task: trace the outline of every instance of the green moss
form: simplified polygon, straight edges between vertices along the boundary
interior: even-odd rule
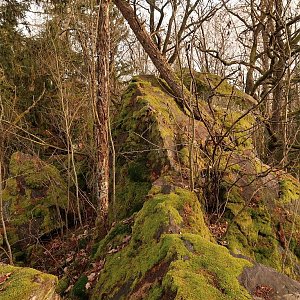
[[[230,130],[230,138],[233,143],[232,147],[238,147],[242,149],[253,149],[253,145],[252,136],[253,126],[255,125],[256,121],[253,115],[249,113],[243,116],[242,112],[238,111],[219,110],[216,114],[218,118],[220,125],[223,129],[224,133],[228,130]]]
[[[185,252],[190,258],[185,260],[181,259],[171,263],[170,270],[167,274],[164,284],[168,286],[171,282],[171,289],[177,290],[177,294],[176,299],[185,299],[189,300],[198,299],[251,299],[250,295],[241,287],[237,279],[245,267],[251,264],[243,260],[232,257],[225,248],[212,243],[196,235],[188,234],[182,236],[181,240],[183,239],[187,240],[193,245],[194,253]]]
[[[134,212],[140,210],[144,202],[144,199],[151,187],[150,181],[158,177],[171,166],[175,166],[176,155],[172,152],[175,142],[175,133],[178,128],[172,120],[178,117],[182,118],[186,117],[176,104],[173,98],[163,91],[160,81],[154,77],[136,77],[128,88],[123,98],[123,106],[121,111],[114,123],[113,133],[116,138],[116,146],[119,152],[126,153],[121,157],[117,159],[116,198],[116,202],[110,211],[110,220],[119,220],[129,216]]]
[[[262,205],[259,207],[254,209],[245,207],[241,204],[229,203],[226,208],[230,210],[234,217],[229,226],[229,229],[226,237],[229,249],[236,253],[242,253],[256,259],[257,261],[279,269],[280,254],[276,237],[276,233],[273,227],[267,208]]]
[[[8,279],[3,283],[2,282],[1,287],[0,296],[1,300],[9,300],[13,299],[15,300],[34,299],[32,298],[41,299],[50,299],[54,294],[55,290],[55,286],[57,282],[57,278],[54,276],[49,274],[45,274],[30,268],[22,268],[10,266],[8,265],[0,264],[0,276],[8,275]]]
[[[66,276],[63,277],[59,280],[57,285],[56,288],[56,293],[61,295],[65,292],[69,285],[70,281],[68,277]]]
[[[270,236],[267,238],[260,236],[259,236],[257,240],[257,246],[254,250],[254,255],[256,260],[261,263],[272,267],[278,270],[282,269],[281,268],[281,256],[278,250],[278,243],[274,237]]]
[[[131,163],[130,163],[128,167],[128,174],[131,181],[138,182],[149,182],[149,170],[143,161],[135,161]]]
[[[106,236],[105,238],[100,241],[97,245],[97,250],[96,248],[93,254],[94,257],[104,256],[109,250],[115,248],[122,243],[125,237],[131,235],[132,231],[131,225],[127,223],[124,223],[120,222],[115,225]]]
[[[184,166],[188,167],[190,162],[190,152],[188,148],[189,147],[183,147],[179,152],[179,158],[181,162]]]
[[[240,90],[223,78],[215,74],[207,73],[202,73],[194,72],[194,79],[196,84],[198,95],[203,99],[210,102],[212,106],[222,107],[226,109],[230,108],[233,109],[243,110],[248,109],[253,106],[256,102],[252,97],[246,94]],[[183,73],[184,82],[187,87],[190,87],[191,79],[189,70],[185,69]]]
[[[300,242],[295,239],[296,238],[291,238],[291,241],[289,247],[292,252],[299,258],[300,258]]]
[[[146,196],[151,187],[151,182],[137,182],[131,181],[129,177],[123,177],[123,179],[120,179],[116,188],[116,201],[113,206],[110,207],[110,220],[120,220],[130,216],[135,212],[139,211],[142,207]]]
[[[150,299],[148,300],[155,299],[161,299],[163,293],[163,289],[162,286],[158,285],[156,285],[150,289],[149,294],[148,294],[146,299]]]
[[[250,194],[243,194],[243,189],[236,186],[228,191],[228,195],[224,195],[228,201],[226,208],[225,218],[228,220],[229,226],[225,239],[228,245],[228,248],[235,253],[241,253],[252,258],[261,263],[272,267],[282,272],[282,256],[280,248],[280,242],[278,238],[278,232],[277,225],[279,221],[278,217],[270,205],[271,201],[269,197],[269,193],[263,191],[257,199],[254,204],[247,202],[245,196]],[[290,272],[289,270],[291,265],[286,260],[286,266],[285,271]],[[273,206],[277,202],[273,198]]]
[[[290,203],[290,202],[294,201],[299,200],[300,190],[300,185],[298,181],[293,177],[287,174],[286,174],[281,177],[280,183],[279,181],[280,187],[280,196],[279,201],[284,204]]]
[[[88,279],[86,275],[82,275],[77,281],[72,289],[72,295],[79,299],[83,299],[82,300],[86,299],[87,295],[85,286],[88,282]]]
[[[18,152],[12,155],[10,162],[10,178],[7,180],[5,189],[3,193],[4,206],[6,207],[6,215],[9,220],[10,229],[8,232],[11,244],[19,240],[24,238],[24,232],[19,230],[13,230],[22,226],[29,226],[29,223],[34,219],[37,224],[32,230],[31,234],[42,235],[62,226],[60,219],[56,212],[60,209],[66,209],[68,201],[67,196],[68,194],[66,184],[55,167],[47,164],[36,157]]]
[[[160,299],[162,292],[171,290],[177,295],[175,299],[233,299],[237,296],[241,299],[250,299],[246,291],[239,284],[237,278],[245,266],[250,264],[246,261],[233,258],[226,249],[211,242],[211,236],[203,218],[199,202],[194,194],[186,190],[178,188],[175,192],[167,195],[155,194],[145,203],[141,211],[137,213],[132,231],[130,243],[123,249],[116,253],[107,255],[103,244],[99,246],[96,258],[106,256],[106,263],[91,299],[100,299],[105,293],[112,298],[116,295],[122,300],[121,291],[125,289],[123,298],[128,299],[130,293],[134,293],[135,289],[151,278],[151,272],[155,272],[156,276],[162,276],[162,283],[157,282],[153,284],[154,288],[144,290],[144,299]],[[117,239],[116,233],[123,234],[123,228],[119,227],[109,233],[105,240]],[[213,274],[213,280],[207,279],[207,274]],[[208,296],[212,298],[204,298]]]

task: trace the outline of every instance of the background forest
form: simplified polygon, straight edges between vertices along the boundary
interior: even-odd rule
[[[79,0],[43,1],[0,0],[0,167],[1,263],[33,268],[57,276],[60,280],[55,292],[68,299],[224,299],[251,299],[245,291],[269,300],[274,288],[265,283],[258,285],[250,292],[248,287],[238,288],[237,278],[243,262],[221,249],[227,248],[235,254],[243,255],[298,280],[300,276],[300,218],[298,214],[300,160],[300,3],[295,0],[195,0],[83,1]],[[195,259],[189,268],[199,264],[204,268],[208,294],[181,289],[180,280],[188,280],[186,275],[173,274],[174,268],[187,273],[187,266],[173,266],[171,257],[184,257],[177,242],[169,240],[165,246],[163,239],[169,234],[186,234],[198,234],[208,242],[203,244],[195,237],[181,238],[185,247],[195,254],[202,247],[232,263],[233,274],[216,258],[203,262]],[[139,263],[133,268],[134,280],[128,273],[114,270],[118,264],[111,258],[121,252],[124,271],[132,263],[129,259],[132,255]],[[0,293],[7,290],[14,270],[0,266]],[[157,229],[147,218],[147,212],[156,217]],[[216,273],[212,260],[225,272]],[[51,299],[47,291],[36,299]],[[12,294],[4,294],[5,299],[20,299]],[[162,203],[159,209],[151,206],[155,202]]]

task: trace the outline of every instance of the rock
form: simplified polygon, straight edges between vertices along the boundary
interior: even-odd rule
[[[60,298],[55,292],[55,288],[58,280],[57,277],[49,274],[46,274],[30,268],[22,268],[4,264],[0,263],[0,278],[7,277],[6,280],[0,283],[0,299],[3,300],[59,300]]]
[[[259,103],[251,96],[245,93],[237,88],[233,85],[228,82],[228,80],[223,78],[218,75],[210,73],[204,73],[194,72],[194,78],[197,89],[198,97],[205,100],[205,101],[209,101],[211,106],[215,108],[234,109],[245,110],[251,108]],[[189,88],[191,79],[190,71],[184,68],[184,84]]]
[[[299,182],[285,174],[271,169],[258,158],[251,135],[257,120],[253,114],[242,115],[248,108],[255,106],[255,101],[216,77],[197,74],[195,76],[200,97],[204,80],[206,85],[204,98],[208,101],[213,88],[215,106],[210,110],[215,119],[212,132],[216,134],[213,138],[202,120],[194,120],[191,129],[191,118],[177,104],[163,81],[152,76],[135,77],[123,97],[123,107],[115,122],[114,130],[116,151],[123,154],[117,157],[116,202],[110,206],[110,211],[118,222],[100,243],[94,260],[106,261],[95,288],[92,292],[92,299],[177,299],[192,300],[243,299],[262,298],[263,293],[269,292],[268,286],[262,283],[259,291],[247,290],[238,279],[246,267],[250,267],[257,262],[279,269],[285,259],[285,272],[296,278],[300,254],[300,241],[299,236],[300,220],[292,210],[286,204],[299,199]],[[221,235],[216,237],[223,246],[217,244],[204,221],[215,216],[219,223],[213,224]],[[282,297],[297,297],[297,290],[287,289]],[[131,216],[134,224],[125,224],[120,220]],[[195,193],[190,191],[191,172],[194,180]],[[216,145],[217,132],[224,135]],[[129,243],[122,243],[125,236],[131,236]],[[217,102],[226,98],[225,108]],[[191,160],[193,164],[193,173],[190,168]],[[237,103],[230,106],[231,101]]]
[[[250,267],[246,267],[243,272],[239,278],[239,280],[252,295],[254,295],[258,287],[265,286],[270,288],[269,299],[286,299],[293,300],[300,299],[300,283],[292,279],[287,276],[276,271],[275,269],[257,263]]]
[[[250,295],[238,281],[238,277],[242,272],[245,266],[252,266],[247,260],[233,257],[226,248],[218,245],[214,242],[205,223],[198,200],[194,193],[181,188],[177,188],[169,194],[157,193],[150,191],[148,199],[141,210],[137,213],[131,232],[130,242],[118,252],[107,254],[107,250],[113,245],[116,249],[125,233],[123,227],[115,227],[99,245],[95,260],[105,259],[105,264],[99,275],[99,280],[93,292],[92,300],[107,299],[179,299],[190,300],[251,299]],[[169,229],[177,228],[174,232]]]
[[[25,246],[33,241],[36,242],[37,238],[52,231],[63,227],[65,223],[65,217],[68,204],[67,187],[58,170],[53,166],[48,164],[37,157],[19,152],[15,152],[11,158],[9,168],[9,178],[7,179],[5,188],[3,192],[4,212],[8,233],[10,243],[14,245]],[[72,194],[70,194],[69,205],[69,209],[72,209]]]

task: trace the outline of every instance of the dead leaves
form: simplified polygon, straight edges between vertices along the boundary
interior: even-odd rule
[[[0,284],[2,284],[12,275],[11,271],[10,273],[8,273],[4,275],[0,276]]]
[[[257,286],[256,289],[254,296],[259,297],[266,300],[270,300],[273,299],[274,291],[272,287],[264,285],[260,285],[262,286]]]
[[[97,282],[100,272],[103,268],[105,264],[105,259],[97,262],[92,263],[92,269],[91,269],[89,274],[87,274],[88,281],[85,286],[86,290],[91,289],[92,286]]]
[[[7,287],[9,283],[6,282],[10,277],[12,275],[11,271],[10,273],[7,273],[3,275],[0,275],[0,291],[6,290],[4,289]]]
[[[210,224],[209,227],[210,231],[215,238],[220,239],[223,237],[227,230],[228,226],[228,222],[226,221],[221,223],[222,222],[214,223]]]

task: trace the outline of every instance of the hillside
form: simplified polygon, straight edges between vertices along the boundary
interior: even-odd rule
[[[56,290],[63,299],[230,299],[293,299],[300,295],[299,270],[300,246],[300,217],[298,211],[300,184],[293,176],[278,169],[273,169],[260,160],[254,145],[255,131],[259,118],[255,109],[255,100],[214,75],[206,74],[195,74],[200,108],[205,101],[209,106],[210,123],[198,120],[178,106],[165,82],[153,76],[141,76],[133,78],[122,97],[122,109],[112,122],[112,132],[116,154],[114,198],[109,207],[109,221],[111,228],[106,237],[100,240],[92,239],[98,235],[92,227],[70,226],[69,232],[64,229],[69,226],[67,218],[74,221],[77,217],[76,198],[73,191],[66,191],[67,177],[52,159],[46,159],[20,152],[14,153],[10,160],[9,177],[3,195],[8,236],[18,265],[30,265],[59,276],[60,281]],[[3,281],[0,296],[9,292],[19,271],[7,270],[8,266],[1,265],[0,270]],[[47,294],[33,298],[33,294],[27,299],[53,299],[53,284],[43,285]],[[66,233],[65,243],[55,246],[56,232]],[[41,268],[41,262],[51,255],[56,261],[56,265],[51,260]],[[84,164],[82,157],[77,156],[78,163]],[[41,240],[48,242],[37,247]],[[26,298],[17,295],[16,300]],[[187,87],[190,79],[186,76]]]

